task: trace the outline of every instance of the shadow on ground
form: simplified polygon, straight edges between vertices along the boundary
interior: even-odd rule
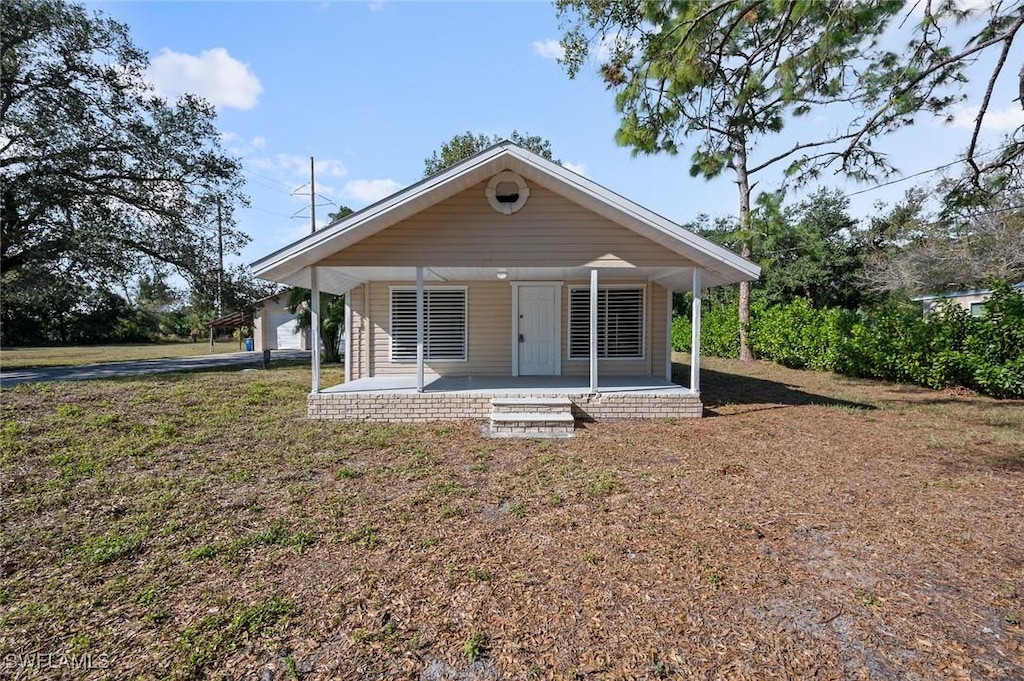
[[[704,416],[716,416],[723,415],[715,410],[728,405],[760,405],[758,409],[744,410],[744,412],[795,406],[817,405],[862,410],[875,410],[875,406],[807,392],[780,382],[723,372],[701,367],[701,397],[704,407]],[[673,379],[678,383],[687,384],[690,369],[688,364],[673,363]]]

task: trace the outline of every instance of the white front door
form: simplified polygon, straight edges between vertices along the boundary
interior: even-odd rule
[[[558,286],[546,284],[521,284],[517,286],[518,292],[518,317],[517,321],[518,371],[519,375],[557,375],[559,363],[558,330]]]

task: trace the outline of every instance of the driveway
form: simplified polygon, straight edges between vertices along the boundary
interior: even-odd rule
[[[61,366],[19,369],[0,371],[0,386],[7,387],[23,383],[119,378],[158,373],[177,372],[236,367],[240,369],[262,366],[262,352],[239,352],[233,353],[176,358],[151,359],[69,366]],[[271,362],[304,360],[310,362],[310,352],[299,350],[272,350]]]

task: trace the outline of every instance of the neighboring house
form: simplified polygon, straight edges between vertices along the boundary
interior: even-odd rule
[[[699,321],[702,288],[757,279],[760,267],[577,174],[508,142],[502,142],[253,263],[254,274],[265,279],[347,296],[345,384],[321,389],[316,358],[307,411],[312,418],[408,421],[491,417],[493,430],[510,434],[569,434],[576,419],[699,416],[699,323],[694,325],[694,356],[689,387],[672,383],[671,338],[672,292],[696,291],[693,315]]]
[[[951,302],[969,312],[972,316],[977,317],[983,315],[984,304],[992,294],[992,289],[975,289],[973,290],[962,291],[940,294],[931,294],[911,298],[912,301],[921,302],[924,316],[930,314],[938,310],[947,301]],[[1020,282],[1010,287],[1014,290],[1024,291],[1024,282]]]
[[[307,350],[310,346],[308,330],[299,330],[298,325],[298,314],[289,311],[288,307],[289,289],[258,301],[253,314],[253,335],[255,351],[285,349]]]

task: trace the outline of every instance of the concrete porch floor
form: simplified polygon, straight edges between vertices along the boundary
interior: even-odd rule
[[[479,396],[528,394],[533,395],[585,395],[590,393],[589,376],[478,376],[425,377],[424,394],[450,393]],[[632,375],[628,376],[610,376],[599,381],[598,394],[624,394],[689,396],[694,395],[690,389],[656,377]],[[322,389],[321,394],[382,395],[395,394],[416,394],[416,377],[412,375],[384,376],[364,378]]]

